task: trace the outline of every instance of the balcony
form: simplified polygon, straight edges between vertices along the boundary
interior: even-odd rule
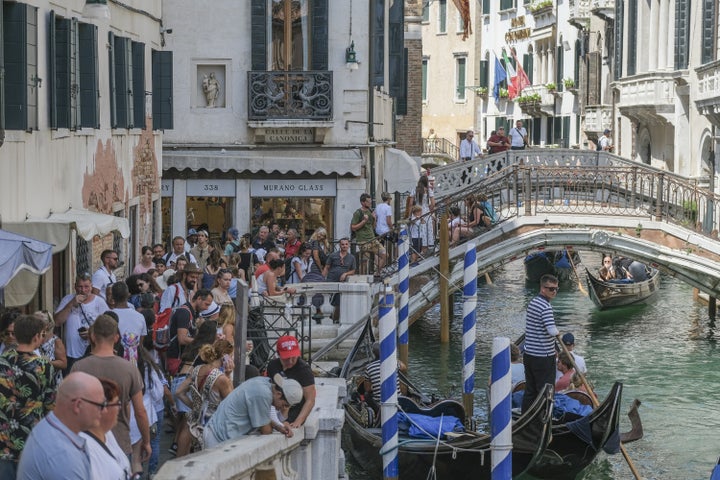
[[[612,122],[612,107],[608,105],[594,105],[585,107],[585,133],[590,138],[599,138],[605,128],[611,128]]]
[[[715,126],[720,126],[720,61],[715,61],[696,68],[696,72],[698,80],[697,96],[695,102],[697,107],[701,114],[705,115]]]
[[[293,72],[279,71],[249,71],[248,76],[248,121],[283,120],[296,120],[327,121],[332,119],[333,71],[297,71]]]
[[[675,112],[675,72],[651,72],[621,79],[614,84],[620,91],[618,106],[622,114],[637,122],[652,124],[672,123]]]
[[[531,101],[520,103],[520,106],[524,113],[533,116],[555,116],[555,96],[553,92],[549,91],[545,85],[533,85],[527,87],[522,90],[522,97],[536,97]]]
[[[588,29],[590,22],[590,0],[569,0],[569,15],[568,22],[579,29]]]
[[[532,15],[534,19],[535,31],[550,28],[556,24],[555,7],[551,0],[544,0],[540,2],[532,5],[528,9],[528,13]]]
[[[592,13],[597,16],[606,21],[614,21],[615,11],[615,0],[592,0]]]

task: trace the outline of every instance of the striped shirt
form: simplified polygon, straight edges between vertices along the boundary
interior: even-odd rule
[[[528,305],[526,316],[526,327],[525,350],[527,354],[538,357],[546,357],[555,355],[555,337],[560,333],[555,325],[553,311],[549,301],[541,295],[537,295]]]

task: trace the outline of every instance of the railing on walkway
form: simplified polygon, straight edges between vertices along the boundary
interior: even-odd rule
[[[451,158],[453,160],[457,160],[459,157],[459,151],[457,146],[448,139],[444,138],[432,138],[428,137],[422,139],[422,154],[431,155],[444,155]]]

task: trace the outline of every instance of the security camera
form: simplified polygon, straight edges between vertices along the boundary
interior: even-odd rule
[[[163,27],[162,29],[161,27],[161,33],[164,34],[164,33],[171,34],[173,33],[173,29],[171,28],[167,28],[167,29]]]

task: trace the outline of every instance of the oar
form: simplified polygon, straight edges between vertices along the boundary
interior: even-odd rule
[[[584,375],[578,368],[571,353],[567,348],[560,338],[558,338],[558,342],[563,350],[568,356],[575,371],[580,378],[592,401],[594,407],[599,406],[599,402],[594,392],[587,381],[586,377]],[[636,480],[641,480],[642,478],[633,463],[623,444],[620,441],[620,449],[623,456]]]
[[[575,275],[578,282],[578,287],[581,292],[586,296],[588,296],[588,293],[583,286],[575,266],[573,261],[572,258],[572,253],[566,251],[568,255],[568,258]]]

